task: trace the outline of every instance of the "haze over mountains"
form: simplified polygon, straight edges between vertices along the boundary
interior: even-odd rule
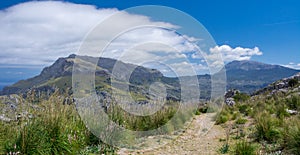
[[[299,70],[292,69],[277,65],[271,65],[253,61],[233,61],[225,65],[227,77],[227,89],[239,89],[241,92],[252,93],[256,90],[260,89],[277,80],[296,74]],[[124,72],[129,71],[130,68],[135,68],[130,78],[130,83],[132,87],[136,92],[143,91],[138,89],[138,85],[146,86],[156,81],[161,81],[166,84],[169,96],[176,98],[178,95],[180,86],[178,78],[170,77],[165,77],[160,71],[122,62],[108,58],[101,58],[98,64],[95,75],[96,85],[97,89],[105,89],[109,88],[110,83],[109,83],[114,65],[117,61],[121,65]],[[19,81],[11,86],[7,86],[1,91],[1,95],[24,93],[31,88],[37,88],[42,90],[46,90],[54,86],[63,90],[72,87],[72,73],[75,55],[71,55],[65,58],[60,58],[52,65],[43,69],[39,75],[28,79]],[[203,98],[208,98],[210,91],[210,75],[198,75],[201,94]],[[89,62],[99,58],[84,56],[79,57],[82,61]]]

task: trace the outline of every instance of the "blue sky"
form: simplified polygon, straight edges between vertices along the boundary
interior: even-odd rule
[[[85,4],[94,5],[98,8],[116,8],[120,10],[139,5],[162,5],[172,7],[183,11],[191,15],[203,24],[213,37],[218,45],[227,45],[234,49],[234,48],[238,47],[254,49],[254,47],[258,47],[263,54],[261,55],[252,55],[250,59],[267,63],[284,65],[296,68],[300,68],[300,56],[300,52],[299,48],[300,44],[300,2],[296,0],[290,0],[282,1],[276,0],[272,1],[262,1],[256,0],[242,1],[238,0],[224,1],[223,0],[217,1],[213,0],[209,1],[201,1],[193,0],[189,1],[159,0],[141,0],[137,1],[133,0],[124,1],[110,0],[94,0],[90,1],[82,0],[69,0],[68,2],[79,4]],[[4,9],[26,1],[10,0],[12,1],[2,1],[0,4],[0,9],[5,13]],[[27,64],[28,68],[33,70],[29,73],[36,74],[42,69],[38,66],[46,66],[37,61],[33,64]],[[43,61],[51,64],[52,61],[56,59],[55,56]],[[0,63],[0,67],[5,69],[5,62]],[[32,74],[24,74],[24,78],[30,77]],[[7,67],[7,74],[12,74]],[[22,66],[22,63],[14,65]],[[10,64],[9,68],[14,68]],[[1,53],[5,55],[10,53]],[[59,54],[56,56],[65,56]]]
[[[95,5],[100,8],[110,8],[127,9],[125,8],[141,5],[162,5],[176,8],[189,14],[201,22],[208,30],[214,38],[217,44],[228,44],[232,46],[237,46],[250,47],[257,46],[264,52],[263,56],[254,57],[251,59],[269,63],[284,64],[288,64],[289,62],[300,63],[300,52],[299,48],[300,44],[300,1],[294,0],[273,0],[272,2],[268,1],[254,0],[243,1],[237,0],[228,0],[230,1],[216,0],[204,1],[192,0],[188,2],[184,1],[164,0],[141,0],[137,1],[133,0],[126,1],[108,0],[69,0],[69,2],[84,4],[90,4]],[[25,1],[11,0],[13,1],[1,1],[0,8],[2,9]]]

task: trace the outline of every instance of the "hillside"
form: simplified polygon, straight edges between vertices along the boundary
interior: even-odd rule
[[[273,82],[285,77],[290,76],[300,71],[277,65],[271,65],[253,61],[233,61],[225,65],[227,78],[227,89],[236,89],[246,93],[252,93],[264,87]],[[95,75],[96,88],[108,88],[110,85],[110,80],[113,68],[116,63],[121,66],[122,72],[128,72],[132,69],[134,70],[130,77],[130,84],[134,87],[139,85],[144,87],[156,81],[162,82],[166,84],[170,96],[179,99],[180,92],[178,92],[180,86],[178,78],[165,77],[160,71],[130,64],[108,58],[101,58],[98,62]],[[51,66],[44,68],[41,73],[37,76],[26,80],[22,80],[10,86],[5,87],[1,93],[3,95],[24,93],[33,88],[37,90],[47,90],[50,86],[52,89],[57,88],[64,90],[71,88],[72,71],[74,63],[75,55],[71,55],[65,58],[60,58],[54,62]],[[206,99],[210,97],[210,75],[198,75],[199,85],[200,83],[201,98]],[[79,56],[80,60],[86,63],[98,61],[98,58],[86,56]]]
[[[32,89],[43,92],[49,89],[53,89],[58,88],[62,91],[65,91],[72,87],[72,75],[73,67],[75,59],[75,55],[71,55],[65,58],[60,58],[54,62],[51,66],[44,68],[40,74],[32,78],[26,80],[22,80],[14,84],[3,89],[2,94],[25,94]],[[163,77],[161,73],[154,69],[150,69],[143,67],[125,63],[119,61],[117,65],[121,66],[123,72],[127,72],[131,69],[134,69],[132,78],[130,78],[130,83],[134,86],[141,85],[145,85],[153,82]],[[95,72],[95,80],[96,88],[100,88],[109,89],[110,85],[110,80],[113,68],[117,61],[112,59],[106,58],[100,58]],[[81,56],[76,58],[83,63],[89,63],[98,60],[98,58],[85,56]]]
[[[7,150],[0,149],[0,153],[14,151],[19,151],[25,154],[29,151],[43,150],[49,154],[47,151],[56,149],[61,152],[67,152],[75,154],[81,151],[99,154],[103,153],[134,154],[199,154],[203,153],[214,154],[247,154],[256,154],[259,152],[265,154],[294,154],[299,152],[299,144],[300,122],[299,118],[300,104],[300,74],[295,74],[270,84],[266,87],[257,91],[256,95],[247,98],[237,97],[242,94],[237,94],[233,97],[236,101],[234,105],[230,106],[225,105],[219,115],[215,116],[214,113],[208,113],[203,106],[199,107],[196,111],[191,122],[184,117],[178,117],[171,126],[166,126],[166,135],[155,135],[142,137],[138,147],[162,146],[151,150],[138,150],[134,151],[125,149],[119,149],[104,145],[94,137],[82,122],[73,104],[65,104],[65,98],[55,92],[49,99],[42,99],[34,103],[31,98],[24,99],[17,95],[0,96],[1,100],[2,113],[0,116],[1,131],[9,134],[0,135],[0,148],[5,147]],[[168,102],[161,114],[153,117],[146,116],[139,118],[122,112],[114,105],[103,107],[113,119],[112,120],[126,126],[130,129],[137,131],[145,131],[164,124],[166,120],[172,118],[173,110],[176,110],[177,102]],[[24,81],[43,91],[52,89],[51,85],[59,86],[63,89],[69,87],[69,83],[63,83],[71,79],[70,72],[73,61],[71,57],[58,59],[52,66],[44,69],[41,75]],[[155,70],[134,66],[138,68],[135,74],[139,77],[139,73],[148,74],[149,78],[141,80],[137,79],[131,81],[131,86],[135,88],[142,84],[143,86],[157,80],[167,83],[172,90],[176,92],[178,85],[178,79],[165,77],[159,72]],[[96,75],[98,75],[97,89],[103,93],[109,83],[108,80],[111,73],[110,68],[115,61],[108,59],[102,59],[107,62],[103,65],[98,65]],[[167,135],[173,132],[175,126],[182,126],[186,123],[190,123],[187,127],[179,132],[174,132],[174,135]],[[244,67],[241,64],[238,68],[242,70],[261,70],[261,67],[255,68]],[[210,75],[202,75],[197,77],[203,82],[209,81]],[[279,69],[276,66],[262,65],[263,70]],[[77,128],[75,135],[80,135],[70,140],[69,135],[73,135],[73,128]],[[149,95],[145,92],[138,94],[141,90],[134,90],[135,95]],[[81,57],[86,62],[94,57]],[[51,147],[61,141],[65,142],[53,148]],[[58,69],[60,72],[49,74],[48,73]],[[123,63],[124,67],[132,67],[132,65]],[[35,120],[24,126],[18,126],[30,121]],[[229,71],[234,70],[235,66],[230,66]],[[34,78],[41,81],[34,83]],[[52,129],[56,129],[54,136]],[[129,138],[135,138],[132,134]],[[55,136],[59,137],[56,142]],[[49,139],[53,139],[53,141],[46,141]],[[23,143],[15,143],[19,141]]]
[[[300,100],[300,72],[295,75],[278,80],[266,87],[257,91],[255,96],[242,99],[239,93],[234,96],[236,104],[232,105],[225,105],[219,116],[217,116],[216,123],[212,117],[214,113],[203,113],[196,115],[191,123],[184,133],[180,135],[177,139],[161,147],[150,150],[145,150],[131,151],[123,149],[118,152],[120,154],[171,154],[248,154],[295,154],[299,154],[300,148]],[[215,124],[210,128],[206,128],[210,124]],[[159,137],[150,137],[155,140]]]
[[[242,92],[248,93],[252,93],[274,82],[283,78],[291,76],[300,71],[298,70],[297,70],[277,65],[273,65],[252,61],[234,61],[229,63],[225,65],[226,70],[227,80],[227,88],[230,89],[237,89],[241,91]]]
[[[35,87],[36,88],[46,85],[55,86],[62,89],[67,87],[71,87],[71,78],[75,59],[75,55],[71,55],[65,58],[60,58],[54,62],[51,66],[44,68],[39,75],[32,78],[26,80],[22,80],[16,83],[11,86],[5,87],[1,93],[5,94],[24,93],[28,89]],[[112,71],[113,66],[117,61],[112,59],[106,58],[101,58],[99,61],[98,66],[95,73],[98,77],[104,78],[108,78]],[[138,67],[134,72],[140,72],[143,74],[134,73],[137,75],[149,76],[147,80],[152,80],[158,77],[162,76],[161,73],[155,70],[152,70],[145,68]],[[85,56],[81,56],[79,60],[86,62],[86,63],[91,62],[97,60],[97,58]],[[133,67],[137,67],[130,64],[120,62],[124,67],[124,71],[128,70]]]

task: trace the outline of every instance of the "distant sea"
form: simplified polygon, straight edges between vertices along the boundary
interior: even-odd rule
[[[24,80],[35,76],[39,74],[40,73],[42,69],[40,68],[30,68],[16,67],[18,68],[13,67],[9,67],[1,66],[0,64],[0,90],[1,90],[6,86],[12,85],[20,80]]]
[[[0,82],[0,91],[6,86],[12,85],[14,82],[10,82],[4,83],[6,82]]]

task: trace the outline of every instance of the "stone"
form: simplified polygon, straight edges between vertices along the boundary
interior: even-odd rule
[[[235,105],[235,102],[233,98],[226,98],[225,102],[227,106],[228,105],[231,106]]]
[[[292,115],[296,115],[298,112],[299,111],[286,109],[286,112]]]

